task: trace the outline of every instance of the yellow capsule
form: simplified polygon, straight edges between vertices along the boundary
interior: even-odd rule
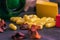
[[[32,18],[34,16],[32,15],[28,15],[29,18]]]
[[[11,21],[16,22],[17,18],[16,20],[16,17],[11,17],[10,19]]]
[[[24,22],[24,20],[18,20],[17,19],[16,24],[23,24]]]
[[[46,20],[46,22],[51,22],[55,21],[55,19],[50,17],[49,16]]]
[[[17,30],[17,27],[12,23],[9,24],[10,29],[15,30]]]
[[[10,19],[11,21],[16,17],[11,17]]]
[[[45,27],[46,25],[46,28],[50,28],[55,27],[55,22],[49,22],[51,23],[46,23]]]
[[[23,19],[26,21],[30,20],[29,16],[28,15],[24,15]]]
[[[14,22],[18,21],[16,20],[21,20],[23,18],[19,17],[11,17],[10,20]]]
[[[15,17],[17,22],[17,20],[22,20],[22,17]]]
[[[47,17],[42,17],[40,20],[41,25],[45,25],[46,23],[46,21]]]

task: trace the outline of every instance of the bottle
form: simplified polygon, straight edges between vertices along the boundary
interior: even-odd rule
[[[0,16],[2,18],[6,20],[7,19],[8,19],[13,16],[18,16],[20,13],[22,9],[23,11],[23,9],[25,5],[25,0],[0,0],[0,6],[1,4],[0,9],[0,15],[4,15],[2,16]]]
[[[14,16],[18,16],[23,9],[25,5],[25,0],[6,0],[6,6],[9,13],[7,14],[11,17]]]

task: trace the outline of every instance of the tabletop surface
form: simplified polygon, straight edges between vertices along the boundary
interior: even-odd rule
[[[42,30],[38,30],[39,34],[43,37],[39,40],[60,40],[60,28],[48,28],[50,29],[45,28]],[[26,34],[28,33],[28,30],[21,30],[19,29],[15,31],[9,30],[9,27],[7,30],[2,33],[0,33],[0,40],[11,40],[11,36],[16,32],[22,32]],[[20,16],[25,15],[24,13],[21,13]],[[5,22],[7,23],[7,28],[8,26],[8,24],[12,22]],[[26,40],[30,40],[28,39],[23,39]],[[59,12],[60,14],[60,10],[59,8]],[[29,14],[28,12],[27,14]],[[33,11],[33,13],[34,13],[34,12]]]
[[[39,40],[60,40],[60,28],[51,28],[49,29],[45,28],[42,30],[38,30],[39,34],[43,37]],[[22,32],[26,34],[28,33],[28,30],[22,30],[18,29],[17,31],[13,31],[8,29],[5,31],[3,32],[5,33],[0,33],[0,40],[11,40],[11,36],[14,34],[16,33],[14,32]],[[29,40],[28,37],[27,39],[23,39],[25,40]],[[9,24],[8,22],[7,24]],[[7,25],[7,27],[8,27],[8,26]]]

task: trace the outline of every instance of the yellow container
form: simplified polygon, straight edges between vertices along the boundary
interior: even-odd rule
[[[56,16],[58,13],[58,4],[56,3],[51,2],[41,1],[37,0],[36,3],[36,12],[39,17],[49,17],[56,18]]]

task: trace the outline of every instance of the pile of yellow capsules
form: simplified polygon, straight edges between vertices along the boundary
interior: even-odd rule
[[[24,15],[22,19],[22,17],[11,17],[10,19],[11,21],[16,23],[16,24],[20,25],[24,23],[27,23],[29,26],[30,29],[32,25],[36,25],[40,26],[40,29],[43,29],[44,27],[49,28],[55,27],[55,19],[50,17],[44,17],[40,18],[36,15]],[[11,25],[13,24],[8,25],[10,26],[11,29]],[[15,29],[16,31],[16,26]],[[12,28],[14,28],[13,26]]]

